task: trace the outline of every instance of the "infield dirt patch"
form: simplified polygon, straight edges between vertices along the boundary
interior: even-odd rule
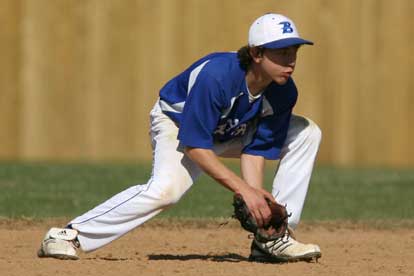
[[[376,227],[337,223],[302,224],[297,231],[298,240],[320,244],[323,257],[316,263],[301,262],[284,264],[267,264],[248,262],[250,241],[247,234],[233,221],[225,225],[220,225],[221,221],[191,221],[173,222],[165,220],[154,221],[128,234],[122,238],[99,250],[88,254],[80,253],[81,259],[77,261],[64,261],[52,259],[40,259],[36,255],[41,239],[50,226],[63,226],[64,220],[27,221],[21,220],[0,220],[0,275],[36,276],[65,275],[119,275],[123,276],[130,275],[148,276],[159,275],[247,275],[251,276],[274,275],[302,275],[335,276],[350,275],[354,276],[377,275],[414,275],[414,231],[412,226],[396,226],[386,229],[380,229]]]

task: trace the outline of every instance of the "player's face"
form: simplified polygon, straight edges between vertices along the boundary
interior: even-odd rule
[[[294,71],[296,63],[297,52],[300,46],[291,46],[286,48],[276,49],[264,49],[261,65],[264,73],[268,75],[272,80],[281,85],[285,84]]]

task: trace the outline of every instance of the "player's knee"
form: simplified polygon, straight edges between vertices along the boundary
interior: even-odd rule
[[[163,193],[161,197],[160,198],[160,204],[164,207],[170,206],[176,204],[181,199],[182,195],[181,193],[170,193],[172,194]]]
[[[319,146],[320,143],[322,138],[322,132],[318,125],[311,120],[309,119],[307,119],[307,120],[309,124],[306,129],[307,131],[307,140],[312,144]]]
[[[162,182],[164,183],[159,187],[163,187],[157,191],[155,195],[156,201],[158,206],[156,207],[161,208],[168,207],[168,206],[176,204],[182,197],[188,188],[187,189],[185,185],[182,185],[182,183],[178,183],[170,180],[167,180]]]

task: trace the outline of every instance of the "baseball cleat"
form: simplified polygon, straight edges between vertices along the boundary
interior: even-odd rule
[[[304,244],[297,241],[287,234],[285,236],[276,240],[262,243],[254,239],[251,246],[251,253],[249,257],[249,261],[264,262],[284,262],[307,261],[309,262],[313,260],[317,261],[321,257],[321,253],[320,249],[318,245],[310,244]]]
[[[65,260],[76,260],[80,258],[77,255],[76,251],[79,247],[79,243],[77,239],[78,234],[76,230],[63,228],[51,228],[47,233],[42,241],[41,246],[37,253],[38,257],[50,257]]]

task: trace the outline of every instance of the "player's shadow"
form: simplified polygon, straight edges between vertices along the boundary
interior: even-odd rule
[[[174,260],[183,261],[200,260],[204,260],[218,262],[248,262],[248,258],[245,257],[238,254],[232,253],[229,253],[220,255],[208,254],[209,255],[195,254],[178,255],[168,254],[152,254],[148,255],[148,259],[156,261],[161,260]]]

